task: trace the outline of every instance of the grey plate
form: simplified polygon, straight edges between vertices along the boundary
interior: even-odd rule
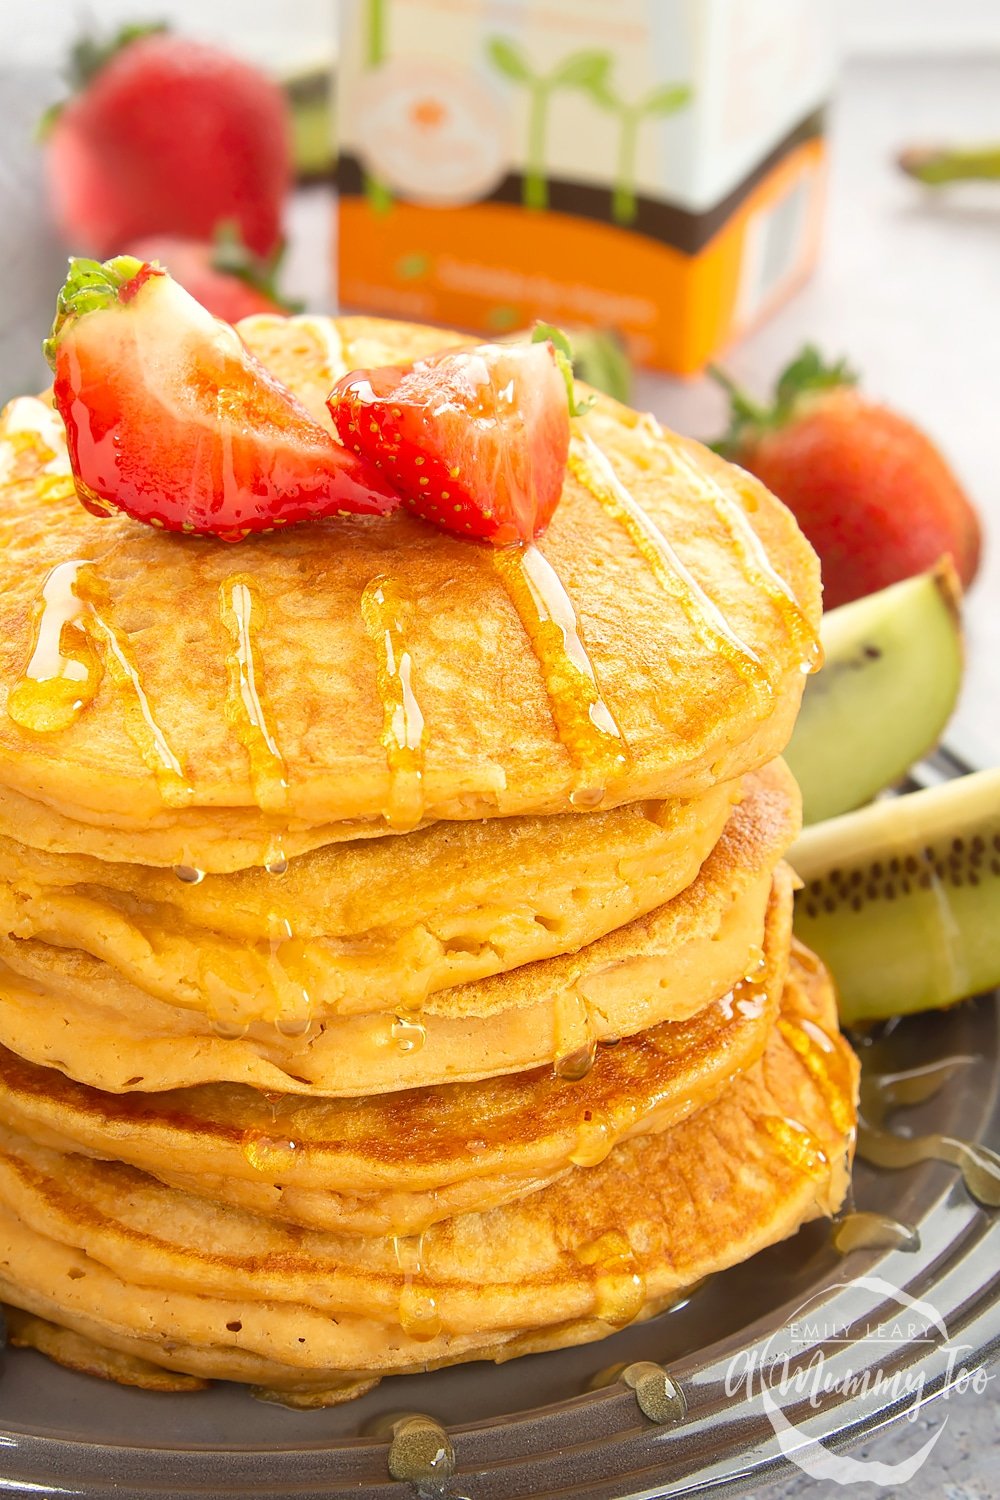
[[[302,1414],[254,1401],[245,1388],[220,1384],[203,1393],[167,1396],[127,1390],[59,1369],[35,1353],[8,1351],[0,1387],[0,1490],[7,1495],[152,1496],[175,1500],[213,1495],[391,1500],[414,1492],[388,1476],[386,1443],[358,1435],[382,1413],[423,1410],[447,1426],[458,1462],[454,1479],[433,1494],[474,1499],[648,1500],[666,1494],[729,1494],[788,1468],[759,1394],[726,1391],[732,1362],[790,1351],[801,1364],[821,1349],[831,1377],[867,1371],[900,1376],[900,1389],[873,1399],[833,1390],[813,1410],[805,1399],[781,1402],[802,1441],[821,1439],[831,1450],[848,1446],[901,1416],[918,1381],[925,1400],[946,1394],[952,1376],[945,1340],[878,1345],[858,1335],[899,1316],[896,1299],[856,1281],[869,1276],[932,1305],[969,1371],[1000,1354],[1000,1215],[975,1203],[955,1168],[939,1161],[892,1173],[858,1164],[854,1176],[854,1206],[889,1215],[920,1232],[917,1250],[836,1252],[826,1222],[810,1224],[794,1238],[709,1281],[683,1306],[592,1346],[523,1358],[501,1366],[481,1364],[386,1380],[365,1399],[326,1411]],[[900,1129],[934,1133],[1000,1146],[1000,994],[944,1012],[910,1018],[893,1029],[880,1065],[898,1071],[957,1055],[973,1059],[929,1102],[898,1117]],[[687,1418],[663,1428],[643,1417],[632,1392],[619,1383],[589,1392],[593,1375],[610,1365],[648,1359],[665,1365],[685,1392]],[[944,750],[917,771],[918,783],[949,778],[969,768],[956,754]],[[784,1323],[807,1301],[816,1337],[792,1341]]]
[[[501,1367],[483,1364],[388,1380],[364,1400],[324,1412],[296,1413],[257,1402],[237,1386],[218,1385],[204,1394],[165,1396],[125,1390],[58,1369],[34,1353],[8,1352],[0,1392],[0,1488],[15,1495],[352,1497],[367,1500],[408,1493],[388,1477],[386,1444],[357,1434],[378,1412],[424,1409],[447,1425],[455,1446],[458,1472],[444,1493],[480,1500],[569,1495],[604,1500],[713,1490],[721,1494],[786,1465],[758,1396],[726,1395],[726,1375],[734,1355],[763,1348],[792,1312],[813,1294],[815,1320],[854,1328],[897,1313],[895,1304],[844,1282],[871,1272],[935,1306],[953,1341],[968,1346],[962,1360],[970,1367],[1000,1349],[1000,1217],[976,1205],[953,1167],[936,1163],[887,1174],[859,1164],[855,1176],[855,1205],[878,1210],[919,1228],[922,1246],[916,1253],[859,1251],[840,1257],[823,1222],[704,1285],[684,1307],[585,1348],[524,1358]],[[976,1059],[932,1101],[905,1114],[905,1126],[995,1144],[1000,1138],[1000,1008],[992,997],[902,1023],[892,1035],[892,1068],[905,1068],[959,1053]],[[633,1394],[619,1384],[587,1394],[587,1382],[602,1367],[639,1358],[664,1362],[686,1392],[689,1415],[675,1426],[659,1427],[642,1417]],[[831,1372],[870,1365],[925,1376],[925,1397],[940,1393],[947,1377],[947,1356],[939,1344],[903,1344],[891,1350],[820,1340],[805,1345],[806,1354],[823,1344]],[[904,1400],[873,1404],[833,1393],[815,1412],[785,1407],[800,1433],[843,1445],[898,1417]]]

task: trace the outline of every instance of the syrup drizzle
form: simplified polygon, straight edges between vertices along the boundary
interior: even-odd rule
[[[853,1097],[853,1080],[848,1062],[832,1038],[812,1018],[804,1017],[794,1021],[782,1016],[777,1023],[780,1034],[802,1063],[823,1100],[835,1127],[842,1134],[852,1131],[854,1123],[852,1103]]]
[[[863,1077],[857,1154],[870,1164],[884,1168],[897,1169],[936,1160],[950,1163],[959,1168],[966,1188],[975,1199],[986,1207],[1000,1208],[1000,1154],[990,1148],[939,1133],[908,1137],[885,1129],[885,1120],[894,1109],[919,1104],[934,1097],[956,1072],[973,1060],[965,1057],[949,1057],[928,1065],[899,1072]]]
[[[70,726],[85,706],[93,700],[100,684],[101,667],[85,627],[86,601],[75,592],[79,571],[89,565],[85,560],[71,560],[56,566],[47,574],[34,609],[33,641],[28,663],[9,696],[6,712],[18,726],[40,733],[58,732]]]
[[[367,631],[376,649],[376,682],[383,709],[382,742],[385,748],[390,777],[390,797],[384,816],[391,827],[403,831],[416,827],[422,819],[424,810],[423,780],[425,720],[412,688],[412,658],[402,628],[405,601],[397,585],[389,577],[381,576],[369,582],[362,594],[361,613]]]
[[[193,789],[187,779],[182,765],[170,746],[153,712],[136,664],[125,642],[98,606],[92,603],[89,618],[89,625],[102,650],[104,664],[110,678],[124,691],[128,708],[125,718],[126,726],[144,762],[156,778],[162,799],[170,805],[181,806],[190,803],[193,797]]]
[[[594,1317],[616,1328],[623,1327],[634,1320],[644,1305],[646,1293],[645,1281],[628,1238],[621,1231],[611,1230],[576,1251],[576,1258],[580,1265],[594,1268]]]
[[[586,1000],[577,986],[573,985],[557,993],[554,1002],[554,1073],[565,1081],[576,1082],[584,1078],[590,1071],[596,1058],[597,1044]]]
[[[416,1341],[427,1342],[437,1337],[443,1328],[435,1297],[422,1283],[423,1273],[423,1234],[402,1237],[394,1235],[392,1242],[396,1263],[403,1276],[403,1284],[398,1301],[397,1318],[402,1331]]]
[[[832,1238],[835,1248],[843,1254],[859,1249],[898,1249],[908,1252],[914,1252],[920,1249],[920,1236],[918,1231],[888,1216],[877,1212],[857,1211],[847,1214],[835,1224]]]
[[[63,423],[57,412],[38,398],[22,396],[12,399],[0,414],[0,434],[6,441],[6,448],[0,451],[0,483],[13,483],[37,473],[71,479],[72,473]],[[28,454],[33,461],[31,475],[22,475],[19,471],[19,459]]]
[[[667,539],[622,483],[607,457],[587,433],[572,443],[569,458],[569,469],[610,517],[620,524],[661,585],[680,605],[705,644],[724,655],[740,674],[769,693],[772,686],[758,655],[731,627],[718,607],[693,576]]]
[[[265,811],[280,811],[287,803],[287,784],[285,763],[278,746],[264,690],[264,678],[257,636],[262,607],[251,583],[244,578],[232,577],[220,586],[220,609],[222,621],[233,642],[226,656],[228,680],[226,713],[247,753],[253,793],[258,805]]]
[[[774,1116],[765,1116],[762,1121],[763,1127],[778,1151],[793,1168],[815,1178],[821,1178],[829,1174],[830,1164],[826,1151],[819,1140],[800,1122],[790,1117]]]
[[[497,549],[493,562],[532,646],[543,675],[556,729],[575,764],[588,779],[571,794],[571,802],[583,811],[598,807],[605,797],[605,781],[626,763],[628,749],[620,728],[600,691],[594,666],[581,638],[574,605],[553,567],[533,543],[524,549]]]
[[[726,525],[739,554],[749,581],[769,598],[782,616],[789,634],[801,652],[802,671],[813,673],[823,665],[823,652],[820,639],[788,583],[774,567],[762,542],[742,507],[712,478],[698,469],[684,453],[665,443],[663,429],[650,414],[639,423],[639,430],[663,443],[665,452],[669,449],[670,459],[674,472],[683,477],[689,487],[704,499]]]

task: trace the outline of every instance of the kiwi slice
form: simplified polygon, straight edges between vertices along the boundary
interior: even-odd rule
[[[804,821],[809,825],[860,806],[904,776],[911,765],[936,744],[954,708],[962,678],[961,589],[950,559],[944,558],[934,569],[829,612],[823,619],[821,632],[826,664],[807,685],[801,711],[785,756],[802,789]]]
[[[805,885],[796,895],[794,931],[831,968],[839,993],[842,1018],[848,1023],[870,1021],[946,1005],[1000,985],[1000,767],[877,803],[807,829],[788,856]]]

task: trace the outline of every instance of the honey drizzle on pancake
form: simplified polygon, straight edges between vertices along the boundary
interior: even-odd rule
[[[70,726],[96,695],[101,679],[101,666],[84,624],[88,604],[77,594],[75,585],[80,570],[90,565],[86,560],[69,560],[54,567],[48,572],[34,607],[33,639],[28,664],[8,697],[7,715],[21,727],[37,733],[57,732]]]
[[[6,441],[6,456],[0,451],[0,483],[15,483],[40,473],[72,479],[72,473],[63,423],[57,412],[37,397],[23,396],[12,399],[0,414],[0,434]],[[31,472],[23,475],[18,472],[18,459],[29,454],[33,461]]]
[[[278,746],[265,695],[263,670],[257,636],[262,605],[250,580],[237,576],[227,579],[220,587],[220,607],[222,622],[232,639],[232,645],[226,656],[228,683],[226,714],[248,756],[252,790],[258,805],[265,811],[280,811],[287,803],[287,784],[285,763]]]
[[[959,1168],[966,1188],[975,1199],[986,1207],[1000,1208],[1000,1154],[985,1146],[935,1132],[911,1137],[897,1134],[885,1128],[885,1118],[895,1108],[920,1104],[934,1097],[958,1070],[973,1060],[967,1057],[947,1057],[932,1064],[896,1073],[867,1075],[863,1069],[858,1140],[858,1156],[874,1166],[896,1169],[933,1161],[949,1162]]]
[[[382,740],[390,774],[389,802],[383,813],[390,827],[405,832],[417,826],[424,812],[423,778],[425,721],[412,687],[412,659],[401,624],[405,609],[405,599],[397,584],[387,576],[378,576],[365,587],[361,601],[361,613],[365,627],[376,649],[376,683],[383,710]]]
[[[921,1241],[917,1230],[881,1213],[864,1211],[856,1211],[847,1214],[835,1224],[832,1239],[835,1248],[845,1255],[857,1249],[899,1249],[909,1253],[919,1250]]]
[[[728,528],[744,565],[746,575],[752,584],[767,595],[782,616],[789,634],[801,651],[801,666],[805,673],[817,672],[823,663],[823,651],[820,639],[788,583],[774,567],[762,542],[743,509],[714,479],[699,470],[686,455],[669,446],[670,460],[675,473],[683,477],[687,485],[705,499]],[[647,440],[654,439],[668,449],[662,427],[650,413],[639,419],[636,428]]]
[[[770,694],[772,685],[757,653],[730,627],[723,614],[687,568],[662,532],[625,487],[607,457],[587,433],[580,439],[574,439],[569,454],[569,470],[609,516],[620,524],[663,588],[678,602],[704,643],[725,656],[739,673]]]
[[[625,1234],[618,1230],[611,1230],[575,1251],[579,1265],[594,1267],[594,1316],[613,1327],[620,1328],[633,1321],[644,1305],[646,1292],[645,1280],[640,1271],[631,1245]]]
[[[399,1324],[404,1333],[418,1342],[426,1342],[438,1336],[443,1328],[435,1297],[421,1282],[423,1274],[423,1233],[409,1236],[393,1236],[392,1244],[397,1266],[403,1274],[403,1284],[399,1297],[397,1315]]]
[[[792,1118],[773,1115],[764,1117],[761,1123],[778,1152],[793,1168],[815,1178],[820,1178],[829,1174],[830,1168],[829,1158],[820,1141],[800,1122]]]
[[[554,1071],[557,1076],[569,1082],[580,1081],[591,1071],[596,1055],[597,1044],[586,1000],[578,987],[574,985],[559,992],[554,998]]]
[[[125,689],[125,724],[145,763],[155,776],[164,802],[172,806],[182,806],[191,802],[194,794],[181,763],[170,746],[154,714],[137,667],[124,640],[107,618],[107,605],[92,602],[89,624],[102,650],[104,665],[109,676],[119,688]],[[101,586],[98,597],[107,595]],[[93,576],[87,574],[88,584]]]
[[[782,1016],[777,1023],[778,1030],[784,1041],[799,1059],[822,1098],[837,1131],[848,1136],[852,1133],[854,1120],[853,1097],[853,1075],[847,1060],[832,1038],[812,1018],[804,1017],[794,1020]]]
[[[556,730],[577,767],[588,779],[571,793],[570,801],[581,810],[595,809],[604,800],[607,776],[616,774],[626,762],[626,744],[620,728],[600,692],[594,667],[581,638],[575,607],[555,570],[534,543],[522,549],[499,549],[493,555],[494,565],[526,632],[543,675]]]

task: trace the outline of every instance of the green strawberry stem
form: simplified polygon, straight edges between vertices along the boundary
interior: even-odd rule
[[[103,263],[80,257],[70,257],[68,275],[58,295],[55,317],[49,337],[43,343],[43,355],[54,370],[57,346],[67,326],[90,312],[107,308],[120,302],[122,289],[136,277],[144,264],[134,256],[120,256]]]
[[[836,389],[856,384],[857,376],[844,360],[825,361],[816,346],[806,345],[781,373],[776,383],[772,402],[768,405],[755,401],[727,372],[715,365],[708,365],[707,373],[730,397],[729,425],[725,433],[709,446],[724,457],[737,457],[765,434],[783,428],[810,399]]]
[[[227,219],[219,222],[215,230],[211,261],[212,269],[236,278],[274,303],[288,313],[302,312],[303,303],[291,301],[283,296],[277,287],[277,275],[286,250],[286,243],[282,238],[266,258],[256,255],[245,245],[238,220]]]
[[[898,155],[898,165],[903,172],[926,185],[935,186],[961,180],[1000,180],[1000,144],[993,143],[980,146],[953,148],[908,148]]]

